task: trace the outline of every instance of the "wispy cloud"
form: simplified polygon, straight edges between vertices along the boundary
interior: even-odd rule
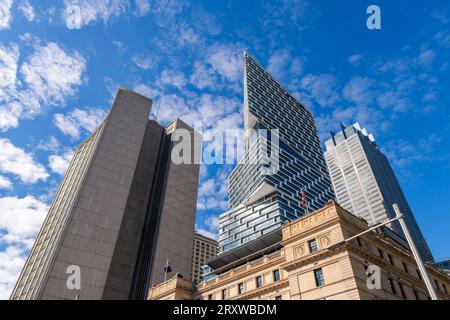
[[[5,131],[18,125],[20,118],[32,118],[42,112],[43,105],[48,106],[65,105],[68,98],[74,95],[78,87],[84,82],[83,74],[86,68],[86,60],[77,52],[67,53],[56,43],[52,42],[44,45],[37,43],[33,45],[33,51],[19,66],[19,57],[20,53],[18,45],[14,44],[5,47],[0,44],[0,81],[0,130]]]
[[[48,209],[48,205],[32,196],[24,197],[4,197],[0,198],[0,228],[3,232],[0,235],[0,248],[5,248],[0,251],[0,299],[8,299],[15,282],[26,260],[26,256],[34,241],[36,235],[43,221]]]
[[[7,174],[11,174],[17,176],[24,183],[28,184],[35,183],[39,181],[45,181],[49,176],[45,169],[42,165],[35,161],[32,155],[19,148],[12,144],[10,140],[2,138],[0,140],[0,173]]]
[[[149,0],[135,0],[135,5],[136,9],[134,12],[135,15],[140,16],[145,16],[150,10],[151,6]]]
[[[18,7],[18,10],[23,14],[26,19],[30,22],[35,20],[36,16],[33,6],[30,4],[28,0],[20,0]]]
[[[93,132],[105,118],[107,113],[104,109],[97,108],[85,109],[76,108],[69,113],[65,115],[61,114],[54,114],[54,122],[56,126],[63,134],[67,135],[76,140],[80,138],[81,133],[85,133],[89,134]]]
[[[303,70],[303,61],[299,58],[293,57],[289,49],[284,48],[275,51],[271,56],[268,63],[267,69],[277,80],[282,81],[288,76],[291,77],[299,77]]]
[[[55,154],[48,157],[49,166],[52,171],[52,172],[56,173],[60,175],[64,175],[74,154],[74,150],[68,149],[63,154],[59,155]]]
[[[110,19],[119,17],[120,16],[128,11],[130,7],[130,2],[127,0],[78,0],[76,3],[71,0],[64,0],[64,5],[63,16],[64,20],[71,19],[70,15],[74,14],[67,8],[73,7],[74,5],[79,7],[79,12],[81,15],[80,23],[81,23],[80,27],[88,25],[95,22],[99,20],[107,23]],[[68,16],[67,13],[71,13]]]
[[[12,183],[9,179],[5,177],[0,175],[0,190],[2,189],[11,190],[13,187]]]
[[[335,76],[331,74],[321,74],[317,75],[309,74],[302,78],[300,85],[300,93],[301,99],[309,103],[310,105],[315,102],[322,107],[331,107],[341,99],[338,88],[338,82]]]
[[[12,19],[12,14],[11,10],[13,2],[13,0],[2,0],[0,3],[0,30],[5,29],[9,29],[11,25]]]
[[[358,66],[361,62],[362,58],[363,60],[363,55],[361,54],[353,54],[347,58],[347,62],[354,66]]]

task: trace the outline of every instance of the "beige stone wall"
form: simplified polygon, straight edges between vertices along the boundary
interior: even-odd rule
[[[191,280],[197,283],[200,281],[202,273],[201,267],[207,263],[207,262],[217,255],[218,251],[218,242],[212,239],[206,237],[195,232],[194,236],[192,250],[192,259]]]
[[[390,300],[403,299],[398,283],[402,285],[406,300],[416,300],[416,294],[419,299],[427,299],[427,292],[425,286],[418,274],[414,259],[409,252],[400,246],[385,239],[372,232],[362,236],[359,241],[354,240],[344,245],[335,246],[339,242],[367,229],[367,222],[349,213],[333,203],[330,204],[306,217],[284,225],[282,247],[279,251],[250,262],[219,275],[215,278],[196,286],[197,292],[191,298],[208,300],[210,296],[215,300],[222,300],[222,290],[226,289],[228,293],[227,299],[274,299],[279,295],[285,300],[358,300],[363,299],[368,300],[381,299]],[[437,281],[439,287],[438,294],[441,299],[450,300],[450,277],[429,265],[428,271],[432,279]],[[381,289],[372,290],[367,287],[366,268],[370,265],[378,265],[381,270]],[[323,273],[324,285],[317,287],[314,270],[321,268]],[[310,252],[308,241],[315,239],[318,247],[316,252]],[[281,277],[280,281],[274,281],[272,272],[280,269]],[[263,277],[263,285],[260,289],[256,287],[256,279],[259,275]],[[245,293],[238,294],[238,286],[242,281],[245,285]],[[388,278],[394,284],[396,293],[392,292]],[[388,256],[392,256],[392,264]]]

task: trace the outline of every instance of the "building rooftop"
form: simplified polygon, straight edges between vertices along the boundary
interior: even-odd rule
[[[362,128],[358,122],[354,123],[354,124],[347,126],[343,124],[340,125],[340,131],[336,132],[330,131],[330,137],[325,143],[327,150],[331,149],[335,146],[340,142],[347,139],[355,134],[360,134],[365,137],[377,148],[377,145],[374,137],[372,133],[368,133],[367,128]]]

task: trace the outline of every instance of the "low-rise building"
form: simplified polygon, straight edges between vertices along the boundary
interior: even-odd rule
[[[201,281],[203,271],[202,267],[210,260],[216,256],[218,252],[218,242],[211,238],[205,236],[196,232],[194,234],[193,246],[193,250],[191,278],[194,283],[197,283]]]
[[[282,228],[282,241],[272,247],[271,252],[266,249],[262,255],[255,252],[248,256],[215,270],[216,275],[212,279],[200,283],[190,289],[191,299],[206,300],[274,299],[295,300],[338,299],[347,300],[372,300],[376,299],[391,300],[399,299],[418,300],[430,299],[414,259],[408,249],[388,238],[373,232],[369,232],[349,242],[342,241],[367,229],[367,222],[345,210],[333,202],[329,202],[326,206],[295,221],[284,224]],[[428,264],[426,268],[437,289],[437,293],[440,299],[450,300],[450,276]],[[171,298],[178,287],[162,285],[150,289],[149,299]],[[160,295],[154,294],[157,288]]]

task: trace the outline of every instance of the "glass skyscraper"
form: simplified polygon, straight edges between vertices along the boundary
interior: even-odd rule
[[[433,256],[423,236],[386,156],[382,153],[371,134],[357,124],[346,127],[342,126],[341,131],[332,134],[330,139],[326,141],[326,150],[325,155],[337,200],[342,207],[363,218],[371,225],[396,217],[392,206],[396,202],[404,216],[411,234],[422,257],[425,261],[433,261]],[[399,224],[395,221],[390,227],[394,232],[404,237],[403,233]]]
[[[219,221],[219,253],[227,252],[259,238],[262,242],[259,247],[266,247],[271,244],[270,235],[279,228],[284,221],[293,220],[307,213],[323,207],[329,200],[335,199],[312,113],[299,102],[249,55],[245,51],[244,56],[244,121],[246,130],[254,129],[246,138],[245,155],[229,177],[229,210],[221,215]],[[304,194],[305,201],[301,202]]]

